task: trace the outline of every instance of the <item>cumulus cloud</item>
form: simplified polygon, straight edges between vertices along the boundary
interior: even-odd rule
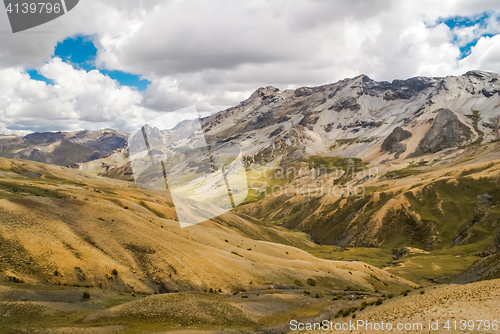
[[[126,71],[149,74],[153,83],[147,93],[146,104],[157,110],[169,110],[192,104],[199,104],[199,109],[215,111],[239,102],[243,95],[261,86],[274,85],[283,88],[293,88],[304,85],[320,85],[363,73],[377,80],[402,79],[417,75],[438,76],[462,74],[467,68],[459,61],[460,47],[485,33],[496,33],[498,24],[497,3],[490,1],[450,1],[442,4],[431,1],[303,1],[258,1],[232,2],[213,0],[209,4],[204,1],[182,2],[172,1],[158,4],[143,25],[123,39],[107,39],[102,42],[98,62],[103,66]],[[481,27],[450,29],[447,25],[435,23],[442,18],[457,16],[473,16],[486,11],[494,13]],[[500,72],[500,63],[487,68]],[[484,67],[479,59],[475,64],[479,70]],[[473,48],[471,57],[477,57],[478,50]]]
[[[55,58],[40,68],[42,75],[54,81],[54,85],[48,85],[44,82],[31,80],[29,76],[20,69],[9,69],[0,71],[0,77],[4,79],[0,80],[0,116],[1,132],[8,134],[17,131],[28,129],[37,131],[54,130],[74,131],[84,129],[116,128],[130,130],[144,123],[144,108],[140,106],[143,96],[136,90],[118,85],[115,81],[95,70],[88,72],[76,69],[57,58]]]
[[[260,86],[274,85],[282,89],[325,84],[363,73],[377,80],[402,79],[419,75],[434,76],[457,75],[473,68],[500,72],[499,36],[483,37],[500,33],[498,0],[407,1],[393,0],[370,1],[284,0],[212,1],[150,0],[146,1],[126,0],[85,0],[66,15],[34,30],[18,34],[1,34],[0,70],[7,78],[0,78],[0,133],[23,130],[99,128],[106,126],[127,129],[162,112],[174,110],[194,104],[203,113],[215,112],[236,104]],[[97,71],[83,72],[51,57],[57,42],[78,34],[89,35],[98,49],[96,63],[98,67],[141,75],[152,82],[144,94],[120,85]],[[447,18],[460,16],[473,18],[486,12],[488,16],[481,24],[451,28],[441,22]],[[31,67],[39,69],[41,73],[55,82],[54,86],[30,80],[23,70]],[[460,47],[479,40],[465,58],[460,60]],[[9,30],[6,15],[2,12],[0,16],[0,29]]]
[[[489,71],[496,72],[500,72],[500,35],[496,35],[492,37],[484,37],[480,38],[476,45],[472,48],[470,56],[465,58],[460,61],[460,68],[464,70],[471,70],[479,68]]]

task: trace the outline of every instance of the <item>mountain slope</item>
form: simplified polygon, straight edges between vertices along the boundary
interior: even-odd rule
[[[1,246],[0,270],[8,280],[34,283],[90,286],[122,291],[135,291],[147,293],[193,290],[198,291],[214,287],[221,288],[225,293],[266,287],[273,285],[293,287],[297,279],[304,282],[309,278],[314,278],[320,287],[342,289],[349,285],[371,290],[384,283],[387,288],[398,289],[413,284],[360,262],[352,263],[322,260],[292,246],[314,245],[309,242],[282,231],[259,225],[255,221],[230,213],[191,228],[181,229],[175,219],[175,213],[167,193],[140,190],[128,182],[92,177],[80,172],[60,167],[4,159],[0,159],[0,226]]]
[[[500,280],[487,281],[464,285],[447,285],[431,289],[426,289],[423,294],[418,291],[412,292],[408,295],[396,297],[385,301],[379,306],[366,307],[363,311],[357,311],[357,317],[353,321],[360,319],[373,325],[371,327],[360,326],[356,331],[363,333],[378,333],[382,330],[374,328],[373,323],[384,324],[384,330],[389,322],[392,326],[391,332],[397,333],[418,332],[459,333],[476,333],[493,332],[497,330],[498,321],[497,317],[500,304]],[[350,322],[345,318],[334,319],[334,322]],[[407,325],[406,329],[397,329],[398,324]],[[438,324],[438,328],[429,328],[430,324]],[[325,331],[325,333],[335,333],[339,331]]]
[[[469,155],[467,163],[456,162],[442,165],[440,161],[432,163],[428,162],[407,165],[403,168],[391,170],[373,169],[371,177],[366,177],[367,172],[349,173],[349,178],[330,172],[321,175],[313,174],[290,179],[281,186],[281,190],[254,203],[242,206],[237,210],[265,221],[308,233],[315,242],[346,247],[382,247],[386,248],[415,247],[427,250],[445,249],[456,246],[477,245],[477,252],[486,251],[494,247],[494,235],[500,231],[496,221],[500,218],[500,160],[488,160],[477,163]],[[500,149],[498,143],[489,144],[491,150],[498,153]],[[358,196],[353,191],[358,189],[365,191]]]
[[[6,136],[0,137],[0,157],[23,159],[40,162],[65,166],[73,165],[75,167],[80,163],[95,160],[108,156],[116,150],[124,148],[128,137],[128,133],[107,129],[98,131],[83,131],[71,133],[59,132],[35,133],[24,136],[26,137]]]
[[[496,252],[483,258],[479,259],[472,264],[470,268],[453,281],[456,283],[462,284],[485,280],[497,279],[500,278],[500,251],[498,251],[500,244],[500,234],[497,233],[496,240]]]
[[[204,120],[206,135],[216,141],[227,141],[239,143],[249,162],[268,163],[275,160],[295,160],[311,155],[359,157],[368,162],[378,163],[392,156],[393,152],[381,152],[381,145],[397,126],[413,134],[402,142],[408,147],[399,154],[401,158],[468,144],[473,142],[484,143],[499,138],[500,94],[499,75],[480,71],[472,71],[457,77],[433,78],[418,77],[405,80],[396,80],[391,83],[374,81],[364,75],[320,87],[281,91],[273,87],[260,88],[248,99],[236,106],[208,117]],[[439,123],[442,118],[451,119],[463,135],[453,141],[447,140],[428,150],[426,142],[433,139],[429,132],[439,133],[443,125]],[[451,110],[452,115],[440,113],[441,108]],[[423,152],[417,150],[423,145]]]
[[[377,82],[364,75],[318,87],[307,87],[282,91],[274,87],[259,88],[247,99],[236,106],[207,117],[202,120],[204,135],[209,143],[239,144],[248,165],[269,165],[302,161],[313,155],[355,157],[373,165],[384,162],[434,154],[500,139],[499,131],[500,109],[500,78],[498,74],[480,71],[470,71],[463,75],[440,78],[418,77],[390,82]],[[191,133],[196,126],[192,121],[184,121],[171,131],[146,127],[149,136],[156,140],[180,141]],[[409,134],[397,142],[397,147],[387,148],[384,143],[397,128]],[[105,173],[114,168],[129,169],[125,162],[109,164]],[[115,174],[123,177],[123,171]],[[450,129],[447,133],[444,128]]]

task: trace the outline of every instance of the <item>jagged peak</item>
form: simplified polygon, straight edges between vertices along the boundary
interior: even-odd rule
[[[488,77],[494,76],[498,76],[498,74],[497,73],[480,70],[471,70],[462,75],[463,76],[474,76],[479,78],[483,78],[485,76],[490,76]]]
[[[250,96],[251,98],[256,97],[261,97],[268,96],[272,94],[281,91],[277,88],[272,86],[268,86],[264,87],[261,87],[259,88]]]
[[[365,82],[369,82],[374,81],[371,78],[364,74],[361,74],[357,76],[352,80],[359,80],[364,83]]]

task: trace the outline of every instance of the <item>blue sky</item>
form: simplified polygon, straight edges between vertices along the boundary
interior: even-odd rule
[[[473,69],[500,73],[500,2],[491,0],[440,2],[435,0],[405,1],[392,0],[363,2],[334,0],[329,1],[287,0],[260,1],[256,0],[228,1],[222,0],[182,2],[161,0],[150,1],[86,0],[68,14],[34,31],[21,34],[0,34],[0,87],[0,134],[40,131],[70,131],[107,128],[130,130],[161,114],[194,105],[200,113],[213,113],[236,105],[247,98],[259,87],[273,86],[283,90],[307,86],[314,87],[365,74],[376,81],[389,81],[420,76],[434,77],[459,76]],[[0,24],[9,29],[8,18],[0,16]],[[101,75],[83,71],[99,71]]]
[[[78,36],[73,38],[69,38],[57,44],[53,57],[59,57],[65,62],[72,65],[74,68],[87,71],[95,70],[99,70],[102,74],[106,75],[115,80],[121,85],[135,88],[140,91],[144,91],[151,82],[145,79],[141,79],[142,76],[120,71],[113,71],[97,68],[95,62],[97,54],[97,49],[89,36]],[[48,84],[54,84],[54,82],[40,74],[36,69],[30,69],[27,72],[33,80],[45,81]]]
[[[136,89],[141,92],[145,91],[151,82],[145,79],[142,79],[140,75],[118,71],[112,71],[105,69],[96,67],[96,58],[98,50],[94,44],[91,36],[79,36],[68,38],[57,44],[53,57],[58,57],[75,68],[87,71],[93,70],[97,70],[115,80],[122,86],[128,86]],[[494,18],[495,12],[491,11],[486,11],[479,14],[471,16],[456,16],[438,19],[435,24],[443,23],[450,28],[453,38],[451,42],[459,47],[460,53],[458,60],[465,58],[470,54],[471,48],[477,44],[478,40],[482,37],[491,37],[494,35],[487,32],[487,21],[493,17]],[[461,29],[468,27],[475,27],[480,33],[476,35],[472,39],[465,42],[459,39],[458,35]],[[27,71],[32,79],[46,82],[48,84],[54,84],[53,81],[43,76],[35,69],[31,69]],[[496,17],[497,21],[500,18]]]
[[[459,59],[462,59],[469,55],[472,47],[476,45],[478,41],[481,37],[491,37],[495,35],[487,32],[487,21],[492,18],[496,19],[498,21],[500,17],[495,17],[495,12],[491,11],[487,11],[476,15],[470,16],[455,16],[443,19],[439,19],[437,23],[443,23],[449,27],[454,35],[452,43],[455,44],[458,42],[458,36],[456,32],[466,27],[472,27],[477,26],[478,31],[484,30],[484,32],[480,33],[471,40],[464,45],[460,45],[460,49],[461,53]]]

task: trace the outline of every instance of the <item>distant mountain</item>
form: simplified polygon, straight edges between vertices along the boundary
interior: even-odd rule
[[[287,290],[297,289],[297,280],[315,279],[319,288],[344,290],[348,286],[370,290],[389,288],[398,291],[417,285],[376,268],[359,262],[355,263],[319,259],[298,248],[314,246],[311,242],[260,223],[244,216],[229,212],[213,220],[186,230],[180,229],[170,196],[154,191],[141,190],[128,182],[93,177],[79,171],[33,162],[0,158],[0,219],[2,226],[0,233],[0,279],[13,282],[57,286],[84,286],[124,292],[137,292],[151,294],[184,291],[207,291],[212,288],[222,289],[225,295],[251,290],[262,290],[282,286]]]
[[[107,129],[98,131],[83,131],[70,133],[64,132],[57,132],[35,133],[24,136],[26,137],[8,136],[4,136],[0,137],[0,157],[23,159],[52,164],[75,167],[77,164],[104,158],[117,149],[123,149],[126,145],[129,134],[121,131]]]
[[[265,165],[303,161],[308,157],[316,155],[325,156],[357,157],[372,165],[439,153],[484,143],[499,139],[500,101],[500,78],[498,74],[480,71],[470,71],[463,75],[440,78],[419,77],[390,82],[377,82],[364,75],[323,86],[311,88],[307,87],[282,91],[274,87],[259,88],[247,99],[236,106],[202,119],[204,133],[208,143],[221,143],[238,144],[241,148],[247,165]],[[126,150],[119,150],[108,157],[79,167],[97,174],[129,180],[133,179]],[[184,121],[172,130],[162,130],[146,125],[145,130],[153,146],[160,142],[167,143],[164,148],[168,153],[176,150],[175,141],[187,143],[196,123],[192,121]]]
[[[364,75],[318,87],[307,87],[282,91],[274,87],[259,88],[247,99],[236,106],[202,119],[204,134],[209,142],[238,144],[242,148],[247,164],[264,165],[275,162],[283,163],[301,161],[312,155],[355,157],[372,164],[417,157],[499,139],[500,101],[500,78],[498,74],[480,71],[470,71],[463,75],[440,78],[418,77],[390,82],[377,82]],[[124,155],[128,157],[125,146],[128,133],[111,130],[103,130],[95,132],[85,131],[75,133],[35,133],[22,138],[0,137],[0,156],[25,159],[62,165],[78,164],[93,161],[91,169],[103,174],[119,168],[114,174],[130,180],[131,172]],[[171,143],[188,138],[194,125],[193,121],[185,121],[172,130],[163,130],[145,126],[153,146],[156,141],[167,141]],[[115,150],[113,159],[106,158]],[[81,169],[89,169],[82,164]]]
[[[395,80],[391,83],[374,81],[364,75],[340,81],[334,84],[311,88],[307,87],[282,91],[273,87],[260,88],[237,106],[208,117],[204,121],[206,134],[217,141],[239,142],[250,162],[267,163],[273,161],[292,161],[312,155],[355,157],[375,163],[388,159],[412,157],[458,147],[473,143],[485,143],[499,138],[500,100],[500,78],[498,74],[472,70],[463,75],[438,78],[417,77],[406,80]],[[397,150],[384,150],[382,144],[398,127],[409,134],[401,139]]]

